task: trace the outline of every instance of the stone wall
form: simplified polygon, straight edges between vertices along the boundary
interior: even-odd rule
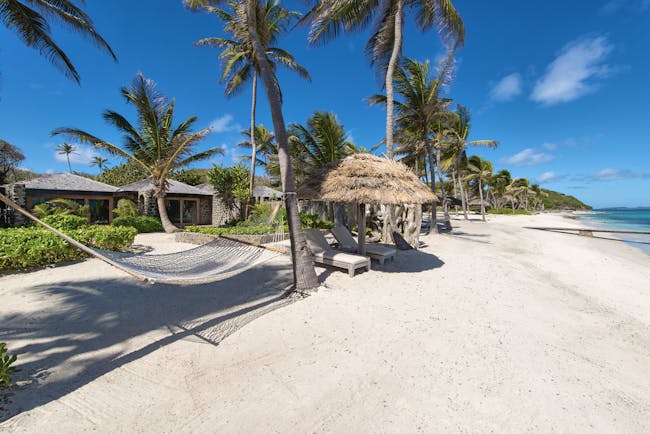
[[[11,184],[6,186],[6,196],[15,203],[25,210],[26,207],[26,189],[24,184]],[[13,212],[13,225],[25,225],[28,219],[21,214],[17,212]]]
[[[228,210],[228,209],[217,195],[214,194],[212,204],[212,215],[211,224],[214,226],[221,226],[225,224],[230,221],[239,217],[239,211],[236,209],[232,210]]]
[[[209,197],[205,197],[200,199],[199,204],[199,209],[198,224],[205,225],[210,225],[213,221],[212,214],[213,203],[213,199]]]
[[[158,213],[157,201],[153,194],[153,189],[148,191],[142,191],[138,193],[138,211],[140,215],[150,216],[157,217]]]

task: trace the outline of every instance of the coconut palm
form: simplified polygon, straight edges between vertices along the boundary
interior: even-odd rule
[[[458,177],[458,182],[461,198],[463,211],[465,219],[468,219],[467,210],[467,204],[463,185],[460,179],[461,167],[461,163],[466,157],[466,149],[467,145],[496,148],[499,142],[494,140],[479,140],[467,141],[471,127],[471,116],[469,110],[464,106],[457,104],[455,113],[456,117],[448,132],[450,139],[449,143],[452,150],[452,159],[447,161],[447,165],[454,164],[455,168],[454,172]]]
[[[401,129],[411,131],[416,140],[420,140],[423,145],[428,162],[432,192],[436,192],[435,169],[438,165],[434,159],[431,134],[436,124],[444,124],[445,109],[451,101],[440,97],[440,90],[449,80],[453,63],[453,53],[449,53],[441,64],[436,79],[430,79],[430,61],[420,62],[407,58],[403,59],[402,65],[395,72],[393,79],[396,91],[401,100],[394,100],[397,113],[397,123]],[[388,95],[374,95],[369,98],[370,105],[388,103]],[[435,233],[437,229],[436,214],[436,205],[432,202],[430,233]],[[437,146],[442,146],[439,140]],[[442,185],[442,178],[440,174],[440,182]],[[440,134],[444,130],[440,128]],[[445,195],[443,190],[443,202]]]
[[[385,73],[386,103],[387,112],[386,123],[386,141],[387,155],[392,159],[393,149],[393,82],[394,72],[397,66],[402,47],[403,20],[406,13],[414,12],[417,27],[421,32],[437,26],[446,44],[454,47],[464,42],[464,28],[462,20],[451,0],[391,0],[380,2],[373,0],[322,0],[310,11],[302,21],[311,23],[309,39],[312,44],[335,38],[342,31],[347,32],[361,30],[373,22],[373,32],[365,47],[372,65]]]
[[[485,159],[482,159],[478,156],[474,155],[469,158],[467,167],[469,174],[465,176],[465,180],[475,180],[477,183],[478,190],[481,203],[481,213],[483,221],[485,221],[484,188],[483,188],[492,176],[493,166],[491,162]]]
[[[326,165],[339,160],[355,152],[355,145],[348,140],[348,135],[334,113],[316,112],[307,121],[306,125],[294,124],[289,125],[290,142],[296,148],[296,154],[302,163],[302,167],[306,175],[310,175]]]
[[[118,146],[79,129],[71,128],[60,128],[54,131],[52,135],[63,135],[105,150],[114,155],[127,158],[142,168],[152,182],[161,220],[166,232],[174,232],[176,228],[169,219],[165,206],[166,191],[170,172],[187,166],[193,162],[205,159],[215,154],[223,153],[222,148],[214,148],[194,154],[193,150],[210,132],[209,128],[194,132],[190,130],[197,119],[194,115],[174,127],[173,120],[175,101],[170,101],[157,90],[154,82],[138,74],[130,87],[122,87],[121,92],[127,103],[132,105],[137,113],[138,123],[135,127],[123,116],[113,110],[106,110],[103,115],[104,119],[119,130],[123,135],[123,146]]]
[[[256,123],[257,82],[258,76],[252,44],[248,35],[248,30],[244,8],[238,6],[238,1],[228,0],[230,11],[209,5],[203,7],[207,12],[216,14],[225,23],[224,30],[231,35],[232,39],[216,37],[205,38],[197,41],[196,45],[218,48],[223,50],[219,56],[223,64],[221,82],[226,84],[225,92],[227,96],[232,96],[242,89],[243,84],[252,79],[251,121],[250,125],[251,165],[249,185],[249,195],[251,199],[254,185],[257,146],[254,132]],[[294,56],[285,50],[272,46],[277,43],[278,36],[286,31],[288,26],[293,19],[300,17],[301,13],[283,8],[277,1],[267,1],[257,5],[257,20],[258,34],[261,42],[266,49],[266,54],[274,71],[278,63],[297,73],[304,78],[310,79],[309,72],[295,61]]]
[[[264,45],[266,40],[260,37],[260,29],[258,17],[259,6],[258,0],[249,0],[233,5],[237,10],[234,14],[245,19],[252,49],[254,69],[263,81],[271,112],[278,149],[278,163],[281,174],[281,184],[285,197],[285,203],[291,243],[291,253],[295,286],[296,291],[309,291],[318,287],[318,281],[300,222],[292,168],[290,161],[288,138],[282,108],[282,97],[278,80],[270,58],[268,54],[268,46]],[[186,4],[191,7],[205,7],[213,4],[216,0],[186,0]]]
[[[66,157],[69,168],[69,172],[72,173],[70,157],[71,154],[78,154],[76,146],[66,143],[62,143],[56,147],[57,154],[61,155],[65,155]]]
[[[90,163],[90,166],[97,166],[100,171],[102,171],[108,161],[108,159],[97,155],[95,157],[94,155]]]
[[[90,39],[96,46],[105,51],[115,60],[117,60],[115,55],[108,43],[97,33],[89,16],[84,12],[71,0],[0,0],[0,20],[8,30],[14,31],[21,40],[29,47],[36,49],[50,61],[54,66],[63,71],[65,75],[79,83],[80,76],[65,52],[56,44],[51,35],[50,23],[57,23]]]
[[[236,146],[249,149],[256,145],[255,159],[256,162],[255,167],[261,167],[266,169],[274,156],[277,156],[277,146],[273,132],[269,130],[261,124],[258,124],[254,129],[254,139],[251,139],[251,130],[245,130],[240,133],[249,139],[245,140]],[[252,161],[252,152],[251,155],[239,157],[245,161]]]

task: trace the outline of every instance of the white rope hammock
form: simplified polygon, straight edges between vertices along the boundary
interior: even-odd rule
[[[75,247],[140,280],[151,283],[186,284],[194,284],[211,282],[226,279],[263,263],[277,256],[285,253],[282,249],[270,246],[276,245],[284,239],[284,234],[275,233],[272,242],[267,245],[258,245],[224,237],[220,237],[206,244],[184,251],[166,254],[138,254],[109,251],[88,247],[42,221],[0,193],[1,201],[63,239]],[[283,224],[278,225],[283,229]]]

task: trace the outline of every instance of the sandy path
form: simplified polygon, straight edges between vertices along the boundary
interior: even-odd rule
[[[15,392],[13,410],[25,410],[0,425],[0,431],[23,432],[405,432],[512,432],[533,431],[650,432],[650,259],[625,243],[522,229],[521,225],[574,225],[556,216],[505,217],[486,223],[457,221],[453,235],[426,237],[422,252],[400,252],[397,261],[351,279],[344,273],[318,269],[328,288],[307,299],[278,308],[277,296],[290,281],[290,266],[283,258],[219,284],[193,287],[146,286],[133,282],[96,260],[0,279],[0,338],[21,354],[22,378],[32,377],[34,382]]]

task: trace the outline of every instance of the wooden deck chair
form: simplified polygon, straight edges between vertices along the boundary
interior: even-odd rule
[[[364,268],[369,271],[371,267],[370,258],[363,256],[337,251],[330,246],[322,233],[317,229],[308,229],[304,231],[308,247],[312,254],[312,260],[316,263],[347,269],[350,277],[354,277],[355,271],[360,268]]]
[[[331,232],[339,243],[341,250],[353,253],[357,253],[359,247],[357,242],[345,226],[338,226],[330,230]],[[397,253],[396,249],[382,245],[372,244],[365,244],[366,255],[373,259],[377,260],[383,265],[386,259],[394,259]]]

